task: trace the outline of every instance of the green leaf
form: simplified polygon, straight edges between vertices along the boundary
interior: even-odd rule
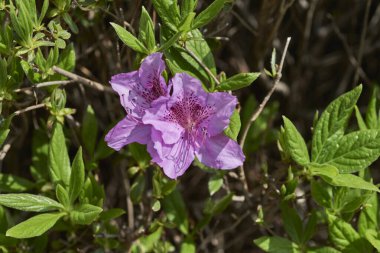
[[[270,75],[268,76],[275,77],[277,74],[276,59],[276,52],[275,48],[273,48],[271,56],[271,72],[268,71]]]
[[[100,215],[100,220],[106,221],[110,220],[115,219],[125,214],[126,213],[124,209],[118,208],[113,208],[102,212]]]
[[[189,13],[193,12],[196,7],[198,0],[184,0],[182,1],[181,10],[181,15],[182,17],[186,17],[190,14]]]
[[[8,222],[7,215],[3,207],[1,205],[0,207],[0,232],[2,235],[5,234],[5,233],[8,228]],[[2,241],[0,237],[0,245],[2,245]]]
[[[12,118],[12,116],[10,116],[8,117],[0,123],[0,148],[3,145],[10,131],[10,129],[9,129]],[[4,77],[7,79],[8,79],[8,77]],[[1,60],[0,63],[1,65]],[[0,112],[1,114],[1,109]]]
[[[362,86],[360,85],[351,91],[344,94],[339,97],[331,103],[328,106],[319,119],[313,132],[312,145],[312,161],[316,161],[319,155],[329,137],[330,137],[340,130],[344,130],[346,126],[362,90]]]
[[[196,14],[195,12],[191,12],[185,17],[187,18],[183,19],[178,28],[178,30],[183,32],[186,33],[192,30],[192,23]]]
[[[363,237],[368,229],[378,229],[379,223],[379,205],[378,200],[377,193],[373,193],[372,195],[364,206],[359,216],[358,227],[359,232]]]
[[[364,240],[360,236],[350,224],[335,216],[330,214],[327,214],[328,227],[329,237],[336,247],[337,248],[345,252],[369,252],[368,243]]]
[[[49,144],[49,140],[46,132],[42,128],[38,130],[34,130],[32,140],[32,164],[30,168],[33,178],[38,182],[47,182],[49,179],[49,167],[47,162],[48,160]]]
[[[157,230],[150,234],[145,236],[140,237],[137,242],[132,245],[131,249],[131,253],[150,252],[152,252],[155,247],[159,241],[160,240],[163,228],[161,227],[157,229]]]
[[[285,134],[285,142],[288,147],[288,149],[293,160],[299,164],[304,166],[310,162],[309,154],[307,148],[306,144],[303,138],[291,121],[284,116],[283,115]]]
[[[59,183],[62,182],[65,186],[69,185],[71,170],[70,166],[70,162],[65,141],[65,137],[63,132],[63,128],[61,124],[57,122],[54,127],[53,134],[50,142],[49,149],[49,169],[52,181],[55,183]]]
[[[151,159],[150,155],[149,154],[146,149],[145,145],[144,145],[137,143],[132,143],[128,145],[128,148],[131,153],[132,156],[138,164],[140,168],[145,168],[149,166]]]
[[[34,183],[26,179],[10,174],[6,174],[0,173],[0,191],[3,192],[23,192],[28,190],[34,187]]]
[[[74,48],[73,43],[70,43],[69,46],[68,46],[60,53],[58,62],[57,66],[65,70],[69,71],[73,71],[75,66],[76,58],[76,56]]]
[[[224,175],[219,173],[215,173],[217,174],[212,175],[208,182],[208,187],[210,195],[211,196],[215,194],[223,185],[223,177]]]
[[[258,246],[261,249],[266,252],[273,253],[280,253],[278,252],[285,253],[299,253],[301,252],[298,247],[298,245],[284,238],[276,236],[272,236],[272,237],[268,236],[264,236],[254,240],[254,244]]]
[[[86,110],[86,112],[84,116],[82,125],[81,129],[81,133],[82,141],[86,150],[88,151],[88,154],[92,155],[94,152],[96,144],[98,133],[98,125],[93,108],[89,105]]]
[[[199,63],[184,49],[178,46],[174,45],[164,52],[166,57],[166,62],[169,68],[173,73],[173,74],[178,73],[185,72],[201,80],[203,84],[207,83],[214,84],[215,82]],[[197,58],[201,60],[204,65],[216,76],[216,69],[213,55],[210,48],[207,43],[204,39],[202,33],[198,30],[194,30],[186,34],[187,39],[186,44],[186,48],[192,52]]]
[[[375,247],[378,252],[380,252],[380,238],[379,234],[376,230],[372,229],[365,231],[365,236],[367,240],[371,243],[373,247]]]
[[[341,253],[341,251],[339,251],[331,247],[322,247],[318,248],[312,248],[307,250],[307,253]]]
[[[373,192],[371,191],[363,191],[359,189],[353,189],[346,187],[340,187],[334,189],[334,198],[333,205],[332,209],[333,209],[335,213],[341,214],[343,218],[344,216],[342,215],[347,215],[352,214],[358,210],[369,198]]]
[[[191,238],[186,238],[186,240],[182,242],[180,249],[180,253],[196,253],[196,247],[193,239]]]
[[[366,130],[368,129],[365,122],[364,121],[360,112],[357,106],[355,106],[355,114],[360,131],[361,130]]]
[[[283,223],[285,230],[292,240],[298,244],[302,243],[303,228],[303,224],[298,214],[293,208],[289,207],[287,203],[282,203],[281,206],[281,215]]]
[[[239,111],[235,109],[230,119],[230,122],[228,126],[224,131],[225,134],[232,139],[236,141],[241,128],[241,123]]]
[[[372,95],[370,99],[365,117],[365,122],[369,129],[377,129],[379,126],[377,112],[377,98],[378,90],[377,86],[374,86],[374,88],[372,92]]]
[[[225,0],[216,0],[211,4],[204,10],[194,19],[193,26],[192,28],[195,29],[199,28],[206,25],[207,24],[211,21],[217,16],[224,6]]]
[[[56,196],[58,200],[62,205],[68,209],[71,205],[68,193],[62,185],[58,184],[56,188]]]
[[[78,27],[72,19],[70,15],[67,13],[63,13],[63,15],[62,16],[65,22],[69,27],[72,32],[76,34],[78,34],[79,30],[78,31]]]
[[[332,204],[332,191],[331,186],[330,186],[326,183],[324,181],[320,181],[312,180],[311,183],[311,191],[312,199],[319,205],[326,208],[331,208]]]
[[[163,209],[167,216],[168,220],[172,222],[177,225],[177,226],[182,233],[186,235],[189,231],[189,227],[186,208],[185,204],[181,195],[179,191],[178,190],[174,190],[171,194],[167,195],[162,201],[163,207]]]
[[[259,71],[256,73],[241,73],[233,76],[224,81],[221,82],[219,86],[215,88],[219,91],[231,91],[241,89],[248,86],[254,82],[260,75]]]
[[[118,36],[122,41],[122,42],[135,51],[144,54],[149,54],[149,52],[145,47],[138,39],[125,29],[121,26],[111,22],[110,24],[112,25],[116,32]]]
[[[302,243],[303,244],[305,244],[312,238],[316,231],[317,225],[318,217],[315,211],[312,211],[312,212],[305,227],[301,237]]]
[[[72,171],[70,179],[69,190],[69,195],[70,203],[74,203],[74,202],[77,198],[82,190],[84,184],[85,170],[84,164],[82,156],[82,148],[80,147],[73,161],[72,167]]]
[[[166,51],[168,49],[177,42],[180,37],[181,37],[183,33],[184,32],[180,31],[175,34],[169,39],[162,44],[158,50],[159,51]]]
[[[326,145],[323,147],[327,150],[322,151],[316,161],[321,164],[327,163],[338,168],[340,173],[352,173],[364,169],[377,160],[380,155],[380,130],[361,130],[346,135],[337,140],[328,140]]]
[[[144,191],[146,182],[144,174],[140,173],[134,182],[131,187],[130,194],[131,199],[134,204],[136,204],[140,202]]]
[[[38,19],[38,24],[41,24],[43,19],[45,16],[49,6],[49,0],[44,0],[40,15]]]
[[[84,225],[88,225],[90,224],[97,219],[99,215],[102,211],[103,209],[97,206],[96,206],[89,204],[83,204],[76,208],[70,212],[70,218],[74,224]]]
[[[210,208],[207,208],[205,211],[206,214],[211,214],[209,215],[213,216],[217,215],[223,212],[229,205],[232,201],[233,193],[229,193],[222,198],[216,201],[211,204]]]
[[[55,225],[58,220],[66,214],[64,213],[47,213],[45,214],[40,214],[33,217],[23,222],[22,222],[11,228],[6,232],[6,236],[22,239],[23,238],[30,238],[42,235],[44,233]]]
[[[151,207],[154,212],[158,212],[161,208],[161,204],[159,200],[156,199],[156,201],[155,199],[152,205],[152,207]]]
[[[149,51],[149,52],[153,52],[156,46],[156,43],[154,31],[154,25],[152,20],[149,14],[143,5],[142,9],[139,26],[139,38],[144,44]]]
[[[179,9],[177,4],[177,0],[152,0],[154,7],[164,24],[172,30],[177,32],[177,25],[179,24],[180,18]]]
[[[319,167],[313,166],[308,168],[311,170],[312,175],[316,175],[321,176],[322,179],[329,184],[335,186],[346,187],[365,190],[375,191],[379,192],[379,188],[371,183],[366,181],[360,177],[350,174],[338,174],[338,170],[334,166],[328,165],[322,165]]]
[[[33,212],[42,212],[60,209],[64,209],[62,205],[56,201],[47,197],[36,195],[23,193],[15,194],[0,194],[0,204],[7,207],[19,210]]]
[[[335,167],[331,165],[325,164],[320,164],[310,163],[307,167],[312,175],[315,176],[325,176],[331,178],[332,178],[338,175],[339,173],[338,169]]]

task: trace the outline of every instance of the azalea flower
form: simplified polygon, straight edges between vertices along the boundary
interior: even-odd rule
[[[147,147],[153,161],[163,168],[165,174],[170,178],[175,179],[183,174],[188,168],[196,156],[202,163],[210,167],[218,169],[232,169],[242,165],[245,158],[240,146],[233,140],[224,135],[224,129],[228,126],[230,118],[234,110],[237,103],[236,97],[224,92],[207,93],[203,89],[200,81],[184,73],[174,75],[170,85],[174,88],[171,96],[161,97],[154,101],[142,118],[143,123],[152,125],[151,132],[151,142],[148,143]]]
[[[145,111],[151,107],[152,102],[161,96],[168,96],[169,94],[170,87],[167,86],[162,74],[165,68],[165,64],[162,58],[162,53],[155,53],[146,57],[142,63],[138,71],[134,71],[127,73],[123,73],[113,76],[110,82],[114,90],[119,94],[121,103],[128,114],[113,128],[109,132],[105,138],[108,146],[118,151],[124,146],[135,141],[141,144],[147,144],[151,138],[151,126],[142,124],[142,117]]]

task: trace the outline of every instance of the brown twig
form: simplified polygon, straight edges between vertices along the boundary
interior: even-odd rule
[[[88,86],[89,87],[93,88],[99,91],[106,92],[114,93],[114,91],[110,88],[99,83],[83,77],[73,73],[60,68],[56,66],[54,66],[52,67],[53,71],[66,77],[73,80]]]
[[[130,197],[130,183],[126,173],[125,172],[125,167],[121,167],[120,170],[122,178],[122,181],[125,189],[126,195],[127,212],[128,220],[128,226],[131,231],[133,231],[134,227],[134,209],[133,204]]]
[[[357,59],[357,64],[354,79],[354,85],[357,85],[357,83],[359,79],[359,75],[360,67],[362,62],[363,54],[363,50],[365,46],[365,40],[367,32],[369,16],[370,7],[372,2],[372,0],[367,0],[366,8],[365,9],[365,13],[363,21],[363,27],[361,35],[360,42]]]
[[[217,86],[221,83],[219,81],[216,77],[208,67],[196,56],[194,52],[193,52],[185,46],[184,45],[184,50],[201,66],[214,81]],[[215,85],[211,85],[212,89],[214,86]]]
[[[338,37],[341,41],[346,52],[348,56],[348,58],[352,66],[356,68],[358,72],[360,77],[364,79],[365,82],[369,83],[370,81],[368,77],[364,71],[359,64],[357,60],[354,56],[348,44],[346,39],[340,30],[333,17],[334,16],[329,15],[327,16],[332,22],[332,26],[334,31]]]
[[[28,107],[14,112],[12,115],[12,116],[16,116],[26,112],[30,111],[44,107],[46,106],[44,105],[46,104],[43,103],[39,104],[31,106]]]
[[[285,59],[286,54],[290,43],[291,37],[288,37],[286,42],[280,63],[280,64],[277,71],[275,80],[271,89],[265,97],[259,106],[254,112],[251,117],[246,126],[244,127],[240,141],[240,145],[243,150],[245,142],[249,130],[252,125],[260,115],[272,95],[276,89],[281,79],[282,75],[282,71]],[[248,191],[248,185],[247,183],[243,165],[241,166],[240,167],[240,178],[243,183],[244,187],[245,190]]]
[[[29,87],[21,88],[15,90],[13,91],[17,93],[20,92],[25,92],[34,89],[56,85],[64,85],[76,82],[73,80],[67,80],[65,81],[54,81],[44,82],[33,85]]]

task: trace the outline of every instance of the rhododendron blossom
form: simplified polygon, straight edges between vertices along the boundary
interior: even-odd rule
[[[169,88],[166,84],[164,79],[161,75],[165,68],[165,64],[162,58],[162,53],[155,53],[145,58],[138,71],[120,74],[113,76],[110,82],[114,90],[119,94],[121,103],[128,114],[106,135],[105,140],[107,142],[108,146],[116,150],[120,150],[124,146],[135,141],[141,144],[147,144],[150,140],[150,135],[151,133],[150,126],[142,123],[141,119],[147,109],[151,107],[151,103],[159,97],[169,95]]]
[[[148,150],[152,156],[152,160],[162,167],[167,176],[174,179],[182,175],[190,165],[196,156],[204,164],[210,167],[220,169],[232,169],[242,165],[245,157],[239,145],[233,140],[224,135],[223,131],[228,125],[232,114],[237,103],[237,98],[225,92],[206,93],[203,89],[200,81],[184,73],[175,75],[171,81],[173,92],[172,96],[161,97],[153,102],[150,109],[148,109],[142,119],[144,124],[150,124],[152,133],[151,137],[153,141],[148,143]]]
[[[207,93],[202,87],[200,81],[184,73],[176,74],[167,86],[162,76],[165,66],[161,53],[155,53],[145,58],[138,71],[119,74],[112,77],[111,82],[112,88],[119,94],[121,103],[127,113],[126,117],[119,122],[105,137],[108,146],[116,150],[120,150],[124,146],[135,141],[141,144],[147,144],[147,148],[152,157],[152,161],[161,166],[167,176],[174,179],[182,175],[190,165],[196,156],[204,164],[215,169],[232,169],[241,165],[245,158],[239,145],[224,134],[224,130],[228,125],[232,114],[237,103],[236,97],[224,92]],[[170,96],[170,88],[174,89]]]

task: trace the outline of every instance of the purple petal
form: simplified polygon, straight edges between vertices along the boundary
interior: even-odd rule
[[[202,145],[196,150],[196,154],[199,160],[204,164],[212,168],[221,169],[233,169],[243,164],[245,157],[240,146],[234,141],[222,133],[220,134],[206,139]]]
[[[153,53],[145,58],[140,67],[139,72],[139,76],[142,87],[146,89],[150,90],[150,96],[153,96],[154,99],[146,98],[148,100],[152,101],[160,96],[164,96],[168,95],[168,88],[165,81],[166,80],[162,77],[162,73],[165,69],[165,63],[162,58],[163,54],[161,53]]]
[[[131,91],[137,89],[137,88],[140,84],[138,73],[137,71],[127,73],[123,73],[112,76],[110,83],[113,89],[117,92],[120,97],[120,101],[122,105],[129,114],[134,107],[135,109],[135,103],[130,99],[129,95]]]
[[[178,73],[172,78],[170,82],[173,87],[173,91],[172,96],[176,101],[180,100],[184,97],[189,96],[194,93],[200,101],[205,102],[205,100],[207,96],[207,94],[203,88],[201,82],[197,79],[191,76],[186,73]]]
[[[184,128],[177,123],[169,120],[164,117],[168,115],[167,104],[170,98],[166,97],[161,97],[152,103],[152,108],[146,110],[145,114],[142,119],[142,123],[152,125],[155,129],[161,133],[163,139],[166,144],[172,144],[176,143],[180,139],[184,132]]]
[[[190,141],[186,138],[182,138],[176,143],[169,145],[164,143],[161,136],[159,132],[152,130],[152,137],[154,144],[153,143],[155,152],[149,149],[150,153],[153,158],[152,161],[156,162],[159,166],[163,168],[165,174],[170,178],[175,179],[183,174],[188,168],[191,164],[195,157],[194,153],[194,149]]]
[[[152,159],[152,162],[158,163],[162,161],[160,157],[162,156],[162,149],[160,143],[161,141],[162,143],[161,133],[156,130],[152,127],[151,130],[151,141],[148,142],[147,146],[147,150],[149,153]]]
[[[214,108],[214,112],[204,122],[201,126],[206,128],[209,135],[212,136],[220,134],[229,125],[230,119],[235,109],[237,102],[236,97],[229,94],[225,92],[215,92],[213,93],[208,93],[207,101],[206,103]]]
[[[150,139],[150,129],[151,127],[138,122],[130,116],[127,116],[119,122],[117,124],[114,128],[111,129],[105,137],[105,142],[106,140],[108,146],[117,151],[118,151],[124,146],[128,144],[133,142],[137,142],[141,144],[147,144]]]

